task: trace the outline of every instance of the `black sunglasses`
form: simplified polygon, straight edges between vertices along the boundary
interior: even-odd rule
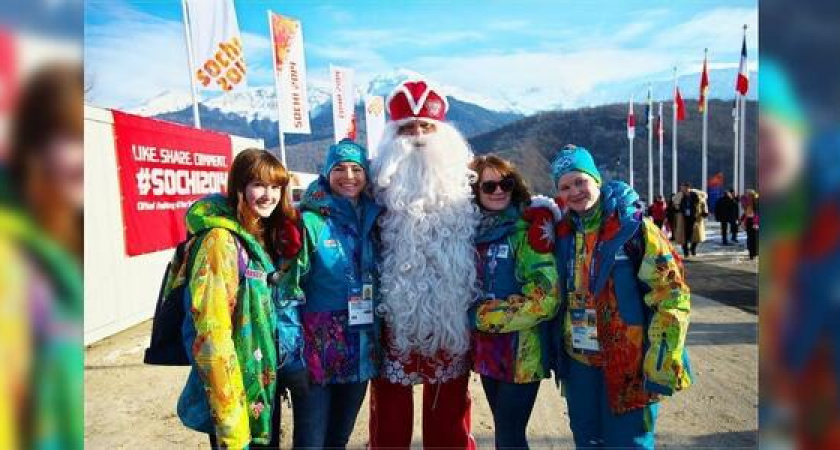
[[[506,176],[500,181],[493,181],[495,180],[481,182],[480,186],[481,190],[486,194],[493,194],[496,190],[497,186],[500,187],[503,192],[511,192],[515,186],[515,180],[511,177]]]

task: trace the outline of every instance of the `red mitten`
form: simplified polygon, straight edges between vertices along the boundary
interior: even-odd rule
[[[528,240],[531,247],[539,253],[547,253],[553,251],[554,245],[554,227],[553,214],[548,208],[538,207],[528,207],[523,214],[523,218],[529,223],[528,234]]]
[[[280,252],[283,257],[287,259],[294,258],[302,248],[302,234],[300,229],[295,222],[287,218],[283,220],[283,221],[278,232],[280,244]]]

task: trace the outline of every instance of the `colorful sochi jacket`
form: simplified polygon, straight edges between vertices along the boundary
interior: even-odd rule
[[[188,231],[195,236],[191,245],[198,245],[193,257],[191,274],[186,273],[186,263],[174,278],[189,277],[189,294],[185,300],[190,312],[182,330],[185,346],[192,363],[192,369],[178,403],[178,414],[185,426],[208,433],[215,432],[220,444],[232,448],[242,448],[251,443],[266,444],[270,441],[272,408],[281,406],[275,403],[276,374],[280,363],[296,365],[302,346],[296,310],[285,297],[292,290],[285,286],[269,286],[267,275],[275,271],[275,266],[255,237],[247,232],[237,220],[225,198],[216,194],[197,201],[187,213]]]
[[[636,203],[638,196],[628,185],[620,182],[610,182],[602,187],[599,213],[595,227],[585,227],[583,218],[572,212],[558,224],[556,253],[561,284],[560,291],[564,300],[561,327],[562,343],[556,346],[555,368],[562,379],[569,357],[603,368],[609,404],[615,414],[639,408],[659,399],[659,394],[670,395],[691,385],[692,379],[685,343],[689,322],[690,294],[681,260],[667,239],[649,218],[644,219]],[[595,311],[598,351],[584,355],[573,349],[570,343],[571,313],[573,299],[592,301]]]
[[[302,254],[305,259],[301,285],[307,300],[300,308],[304,332],[306,361],[311,380],[318,384],[354,383],[368,380],[378,374],[378,327],[376,323],[350,326],[348,315],[348,297],[353,290],[360,293],[364,283],[375,287],[378,278],[375,265],[376,257],[372,236],[376,220],[381,210],[366,193],[362,193],[355,208],[348,199],[332,195],[327,182],[322,176],[310,185],[301,202],[301,208],[306,237]],[[374,309],[377,298],[374,291]]]
[[[554,317],[558,308],[557,275],[553,253],[536,251],[528,238],[529,225],[518,208],[510,207],[498,214],[484,215],[476,237],[477,259],[477,272],[483,294],[482,299],[470,309],[471,324],[474,328],[472,335],[473,371],[500,381],[512,383],[531,383],[549,376],[549,360],[548,321]]]
[[[0,448],[69,449],[84,449],[84,387],[82,332],[84,308],[82,273],[75,259],[55,242],[18,206],[5,204],[6,200],[0,197],[0,260],[3,264],[0,270],[0,352],[4,366],[0,379],[0,440]],[[19,409],[18,399],[26,399],[26,408]]]

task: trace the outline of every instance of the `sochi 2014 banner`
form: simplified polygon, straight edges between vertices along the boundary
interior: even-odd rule
[[[385,129],[385,113],[384,100],[382,96],[369,96],[365,98],[365,117],[368,152],[369,158],[372,159],[376,156],[379,144]]]
[[[332,90],[333,120],[334,126],[334,136],[335,142],[347,138],[356,141],[355,95],[353,85],[354,74],[352,69],[345,68],[331,65],[330,67]]]
[[[278,102],[278,106],[281,128],[283,133],[303,134],[310,134],[309,110],[306,80],[306,73],[302,27],[299,21],[269,12],[270,31],[272,38],[272,43],[274,59],[274,70]]]
[[[220,90],[226,92],[246,89],[246,67],[242,42],[234,7],[233,0],[185,0],[185,5],[195,64],[193,75],[198,87],[205,90]]]
[[[114,121],[114,134],[120,185],[127,255],[133,256],[171,248],[186,237],[185,213],[194,201],[208,194],[226,191],[228,170],[232,159],[232,148],[230,136],[132,115],[112,110]]]

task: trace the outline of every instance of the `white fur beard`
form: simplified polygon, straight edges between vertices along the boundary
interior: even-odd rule
[[[431,135],[423,149],[415,149],[410,139],[396,137],[396,127],[389,127],[374,166],[377,181],[374,189],[377,200],[388,209],[379,220],[383,248],[381,272],[381,289],[386,318],[396,349],[404,354],[414,351],[430,357],[441,349],[452,355],[465,354],[469,348],[469,331],[466,312],[478,292],[476,281],[475,254],[473,239],[479,216],[478,210],[473,204],[470,182],[474,174],[466,168],[473,156],[463,138],[448,124],[438,124],[438,132]]]

